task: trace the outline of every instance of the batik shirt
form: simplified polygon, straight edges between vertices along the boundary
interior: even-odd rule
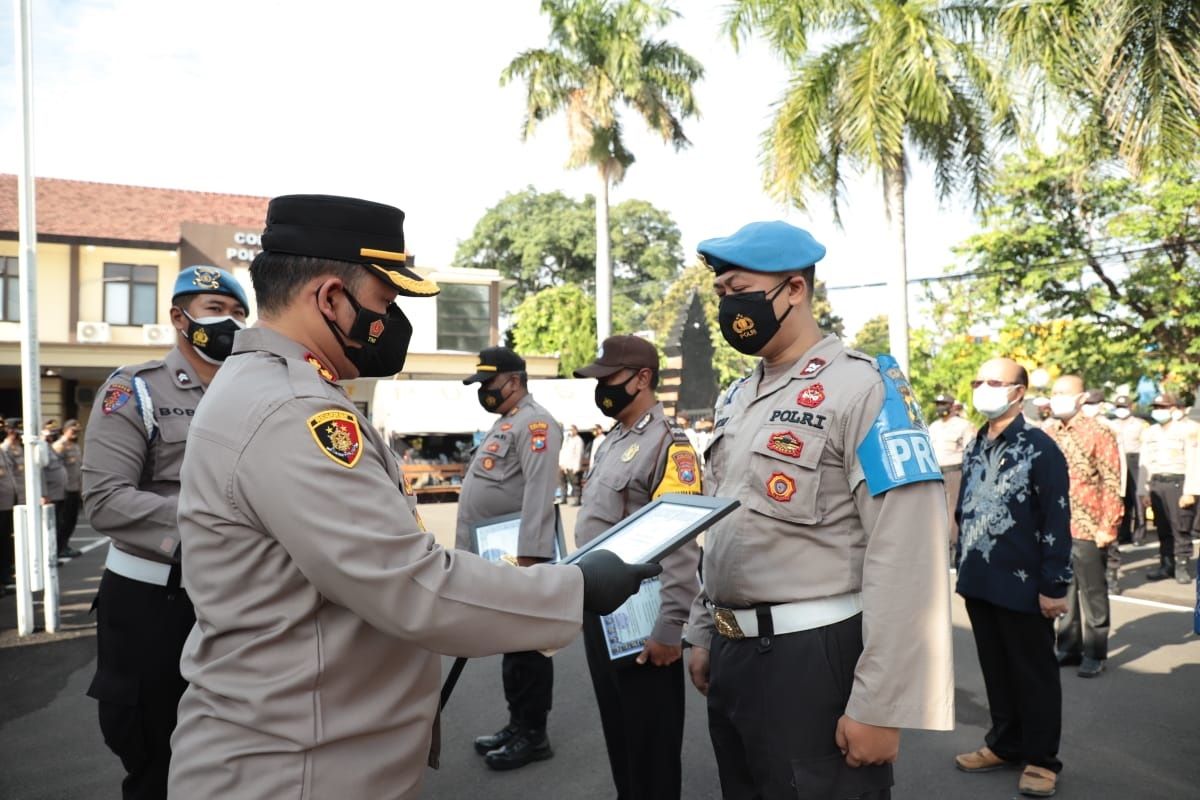
[[[1071,551],[1069,481],[1067,463],[1059,449],[1045,432],[1029,426],[1020,415],[995,440],[990,440],[984,426],[966,451],[956,516],[960,527],[957,593],[1013,610],[1032,613],[1039,613],[1038,594],[1057,599],[1065,596],[1071,577],[1070,557]]]
[[[1070,478],[1071,538],[1095,542],[1098,546],[1105,546],[1114,540],[1124,512],[1124,484],[1121,471],[1122,460],[1117,440],[1112,430],[1097,420],[1078,414],[1068,420],[1050,420],[1043,428],[1058,445],[1066,459]]]

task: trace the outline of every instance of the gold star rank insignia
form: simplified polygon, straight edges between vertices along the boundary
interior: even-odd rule
[[[332,460],[345,467],[352,468],[358,463],[362,450],[362,436],[358,421],[354,414],[340,409],[331,409],[309,417],[307,422],[313,437],[323,453]]]
[[[308,352],[304,357],[306,362],[315,368],[321,378],[331,383],[336,382],[337,377],[315,354]]]

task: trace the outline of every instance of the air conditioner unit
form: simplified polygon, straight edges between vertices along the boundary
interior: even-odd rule
[[[166,345],[172,343],[175,334],[175,330],[173,326],[166,324],[146,324],[142,326],[144,344],[151,345]]]
[[[110,326],[107,322],[87,321],[78,321],[76,329],[76,337],[79,342],[84,343],[108,343],[111,339],[111,333]]]

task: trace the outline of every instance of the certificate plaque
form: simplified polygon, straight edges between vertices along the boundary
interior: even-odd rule
[[[483,520],[473,526],[472,535],[476,553],[489,561],[504,561],[515,564],[518,552],[521,513],[515,513]],[[554,560],[560,559],[565,551],[565,545],[561,520],[556,507],[556,520]]]
[[[610,660],[614,661],[639,654],[653,631],[661,609],[661,581],[656,577],[643,582],[638,592],[629,598],[613,613],[600,617],[601,626]]]
[[[595,549],[610,550],[627,563],[658,562],[739,507],[739,502],[733,499],[700,495],[666,494],[643,507],[564,559],[559,563],[575,563],[583,556]]]

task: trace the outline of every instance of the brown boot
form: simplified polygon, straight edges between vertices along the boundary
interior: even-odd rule
[[[1052,770],[1032,765],[1027,765],[1019,780],[1018,789],[1022,795],[1040,797],[1048,797],[1055,794],[1057,775]]]
[[[969,753],[957,755],[954,760],[957,768],[965,772],[988,772],[1008,766],[1011,763],[999,757],[986,746],[982,746],[979,750]]]

